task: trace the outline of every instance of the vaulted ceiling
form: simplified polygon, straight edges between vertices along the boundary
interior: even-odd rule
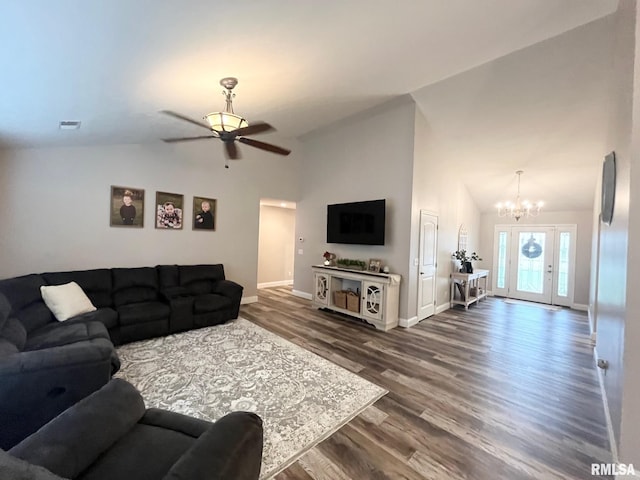
[[[226,75],[239,77],[234,106],[246,119],[270,121],[284,137],[296,137],[404,93],[412,93],[421,109],[442,108],[428,86],[615,12],[618,0],[394,0],[259,1],[239,0],[232,2],[205,0],[162,2],[147,0],[122,0],[79,2],[75,0],[27,0],[20,2],[2,2],[0,22],[0,147],[11,148],[158,142],[162,137],[190,135],[194,127],[157,114],[160,109],[175,110],[196,118],[225,106],[218,80]],[[80,120],[83,126],[77,131],[61,131],[57,125],[64,120]],[[471,192],[475,196],[488,196],[486,191]]]

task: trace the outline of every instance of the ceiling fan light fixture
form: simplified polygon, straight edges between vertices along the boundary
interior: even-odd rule
[[[209,124],[212,129],[219,133],[226,132],[231,132],[240,128],[247,127],[248,123],[244,118],[234,113],[233,106],[233,99],[235,95],[232,91],[239,81],[234,77],[227,77],[220,80],[220,85],[225,88],[222,93],[226,101],[225,111],[221,112],[214,112],[207,114],[204,118]]]
[[[212,129],[218,132],[229,132],[248,126],[248,122],[242,117],[233,113],[227,112],[213,112],[208,114],[204,117],[205,119]]]

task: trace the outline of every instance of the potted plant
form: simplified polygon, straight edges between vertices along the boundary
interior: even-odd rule
[[[337,262],[338,267],[346,269],[362,271],[366,269],[366,264],[364,261],[360,260],[342,259],[338,259]]]
[[[453,257],[460,262],[461,267],[459,272],[466,273],[473,273],[473,267],[471,262],[475,260],[481,261],[481,259],[476,252],[472,252],[468,257],[466,250],[458,250],[453,253],[452,256]]]

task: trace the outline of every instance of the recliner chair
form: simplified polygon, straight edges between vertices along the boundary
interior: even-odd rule
[[[155,408],[146,409],[139,392],[125,380],[114,379],[102,388],[64,412],[7,452],[0,450],[0,478],[43,480],[69,479],[74,480],[253,480],[258,479],[262,460],[263,437],[262,422],[259,416],[248,412],[232,412],[214,423]]]

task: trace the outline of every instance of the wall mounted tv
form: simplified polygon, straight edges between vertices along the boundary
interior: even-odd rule
[[[378,200],[330,205],[327,206],[327,243],[371,245],[384,245],[385,241],[385,199]]]

